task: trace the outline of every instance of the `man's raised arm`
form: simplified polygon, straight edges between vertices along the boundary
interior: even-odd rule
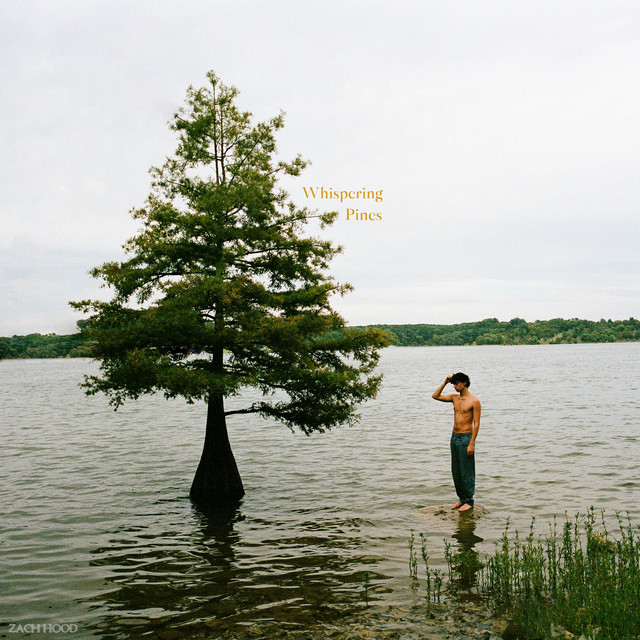
[[[444,402],[452,402],[452,395],[442,395],[442,390],[443,392],[445,386],[451,381],[452,375],[449,375],[440,386],[436,389],[432,395],[432,398]]]

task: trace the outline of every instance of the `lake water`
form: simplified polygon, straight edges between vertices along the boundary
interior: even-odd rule
[[[240,633],[246,626],[263,630],[303,628],[317,622],[337,625],[343,615],[364,607],[363,575],[370,573],[369,601],[400,606],[417,597],[410,588],[407,539],[411,529],[426,535],[432,566],[444,569],[443,542],[490,553],[509,516],[512,529],[527,530],[533,515],[545,528],[554,515],[583,513],[591,504],[609,514],[628,511],[633,522],[640,522],[640,392],[640,343],[625,344],[492,347],[387,348],[379,366],[385,377],[379,398],[364,405],[360,425],[308,437],[257,417],[236,415],[229,419],[231,441],[247,493],[238,511],[219,518],[206,517],[193,508],[187,496],[202,448],[206,408],[150,396],[113,412],[104,397],[85,397],[77,384],[98,366],[87,360],[29,360],[0,362],[0,410],[2,418],[0,552],[2,556],[0,635],[11,638],[11,625],[76,625],[73,638],[139,638],[172,627],[185,635]],[[471,391],[483,401],[482,423],[476,451],[477,487],[475,516],[440,515],[432,508],[456,502],[449,470],[448,445],[452,421],[452,405],[432,401],[430,395],[446,375],[459,369],[471,375]]]

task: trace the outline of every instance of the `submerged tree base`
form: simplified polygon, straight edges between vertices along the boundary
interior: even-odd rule
[[[222,505],[227,506],[237,504],[244,495],[245,491],[229,441],[224,408],[224,400],[221,395],[209,397],[208,406],[205,441],[200,461],[190,491],[190,499],[198,505],[207,508]]]
[[[243,485],[237,469],[222,469],[218,466],[214,467],[206,463],[201,462],[199,466],[190,489],[189,497],[196,504],[203,507],[228,506],[239,503],[245,493]]]

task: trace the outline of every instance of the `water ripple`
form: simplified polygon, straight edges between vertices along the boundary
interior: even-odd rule
[[[619,403],[615,393],[602,394],[603,380],[613,389],[638,378],[640,345],[560,345],[545,347],[389,348],[380,362],[386,381],[378,399],[363,406],[361,424],[309,437],[259,419],[235,416],[230,422],[230,435],[247,494],[238,510],[215,519],[194,509],[186,496],[202,447],[204,407],[149,397],[113,413],[102,397],[85,398],[76,384],[96,366],[84,360],[17,361],[0,363],[0,404],[4,445],[0,457],[6,481],[0,488],[0,544],[4,574],[2,623],[78,623],[85,638],[138,638],[170,625],[188,634],[208,634],[249,624],[302,627],[318,620],[335,620],[363,605],[363,575],[370,574],[370,599],[397,605],[410,600],[407,538],[411,529],[424,533],[433,567],[444,568],[443,541],[490,552],[509,516],[513,528],[527,529],[533,515],[542,520],[595,507],[629,512],[634,522],[640,518],[640,488],[636,468],[640,450],[639,402]],[[473,391],[483,400],[483,422],[477,446],[479,517],[467,520],[425,514],[424,509],[454,502],[447,456],[452,407],[430,401],[433,390],[452,369],[470,372]],[[580,371],[579,382],[567,387],[567,371]]]

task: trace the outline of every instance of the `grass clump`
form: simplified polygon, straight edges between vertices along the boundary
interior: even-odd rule
[[[443,589],[444,577],[442,573],[439,569],[432,569],[429,565],[429,554],[427,548],[427,542],[424,534],[420,532],[420,552],[424,565],[424,572],[425,598],[428,604],[440,603]],[[413,530],[411,530],[409,540],[409,565],[410,575],[412,579],[412,589],[418,591],[420,584],[418,570],[419,563],[418,558],[418,554],[415,545],[415,535]]]
[[[617,513],[620,535],[615,538],[608,533],[603,510],[598,528],[593,507],[585,515],[577,514],[573,520],[567,519],[559,533],[555,518],[546,537],[534,536],[534,518],[526,539],[521,539],[517,531],[510,537],[508,523],[502,538],[496,545],[495,553],[487,559],[480,573],[479,589],[490,601],[498,614],[511,616],[520,638],[549,638],[552,624],[560,625],[571,632],[600,640],[637,640],[640,634],[640,527],[633,527],[628,517],[625,523]]]
[[[453,590],[471,589],[476,583],[477,574],[484,566],[477,551],[472,548],[462,548],[454,549],[450,543],[445,540],[445,551],[444,553],[448,568],[448,575],[450,584]]]

